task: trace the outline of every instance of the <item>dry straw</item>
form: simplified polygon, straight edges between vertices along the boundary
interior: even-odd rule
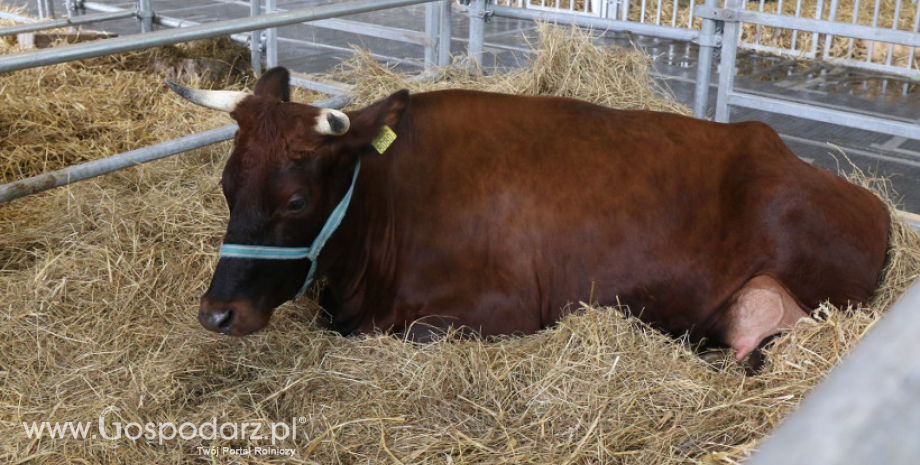
[[[818,323],[801,324],[769,346],[767,370],[751,378],[733,362],[716,368],[702,361],[686,343],[666,337],[615,309],[574,306],[577,311],[555,327],[532,336],[412,345],[387,336],[343,338],[322,330],[317,306],[304,299],[280,307],[267,330],[240,340],[205,332],[196,322],[197,298],[208,283],[227,216],[217,181],[229,147],[224,144],[0,206],[0,461],[7,463],[338,463],[621,464],[735,463],[742,460],[854,344],[918,272],[920,238],[910,229],[896,222],[890,266],[875,305],[852,313],[822,306]],[[169,94],[158,79],[128,65],[132,59],[107,59],[2,76],[3,139],[16,121],[35,130],[51,127],[28,153],[1,149],[11,174],[17,165],[39,166],[67,151],[97,157],[128,147],[117,144],[121,132],[133,145],[230,122],[228,117],[201,111]],[[446,71],[443,87],[466,86],[511,92],[574,95],[621,106],[685,110],[661,94],[647,76],[649,59],[633,52],[596,47],[585,33],[543,27],[542,47],[532,67],[500,77]],[[294,459],[274,456],[199,456],[197,446],[258,446],[265,440],[130,440],[29,438],[21,423],[47,421],[93,422],[110,405],[118,408],[105,421],[123,423],[286,421],[303,416],[298,439],[281,444],[298,450]],[[366,61],[352,73],[365,99],[414,84]],[[70,133],[75,115],[83,115],[85,131],[112,122],[111,137],[88,131],[81,142]],[[75,100],[82,83],[105,91],[106,99]],[[115,107],[131,105],[135,99],[144,102],[137,114]]]

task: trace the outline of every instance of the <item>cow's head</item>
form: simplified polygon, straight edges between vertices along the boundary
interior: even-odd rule
[[[310,245],[350,186],[358,157],[376,154],[371,144],[385,124],[394,129],[408,102],[408,92],[401,91],[364,109],[347,113],[290,102],[289,75],[284,68],[275,68],[265,73],[256,85],[254,94],[240,92],[195,90],[168,83],[178,93],[194,103],[214,109],[228,111],[238,123],[234,149],[224,170],[221,183],[230,212],[230,218],[224,242],[230,244],[282,247],[306,247]],[[199,320],[206,329],[230,335],[246,335],[266,326],[275,307],[295,296],[304,281],[311,263],[309,259],[275,260],[221,257],[209,288],[201,299]]]

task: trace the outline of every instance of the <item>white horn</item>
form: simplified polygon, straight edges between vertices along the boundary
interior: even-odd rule
[[[192,103],[212,109],[228,112],[233,112],[240,101],[251,94],[238,91],[220,91],[195,89],[182,86],[167,79],[165,81],[168,86],[179,95]]]
[[[332,109],[321,109],[314,129],[318,134],[337,136],[347,133],[350,126],[350,121],[347,115],[340,111]]]

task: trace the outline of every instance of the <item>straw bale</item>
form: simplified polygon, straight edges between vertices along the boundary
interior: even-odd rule
[[[322,329],[322,312],[307,298],[280,307],[267,330],[245,338],[226,338],[202,330],[196,321],[197,299],[208,284],[228,215],[217,182],[230,145],[219,145],[0,206],[0,461],[11,463],[335,463],[624,464],[731,463],[741,462],[871,326],[891,300],[916,278],[920,262],[920,236],[896,220],[889,268],[873,308],[846,310],[822,306],[813,323],[802,323],[767,348],[768,367],[758,376],[747,376],[736,363],[708,364],[685,341],[670,339],[617,309],[574,304],[575,312],[556,326],[532,336],[483,340],[450,338],[419,346],[386,335],[343,338]],[[82,112],[67,96],[47,89],[71,89],[77,80],[105,90],[110,100],[125,92],[145,102],[143,111],[115,131],[156,134],[131,137],[132,145],[226,123],[230,118],[199,111],[168,93],[156,77],[118,67],[131,61],[124,58],[21,74],[20,85],[39,80],[55,86],[26,87],[4,102],[2,113],[18,113],[32,128],[53,127],[57,137],[41,145],[49,158],[71,149],[69,122]],[[647,83],[647,59],[581,42],[575,49],[551,40],[569,35],[544,28],[543,46],[532,67],[509,78],[445,71],[446,83],[431,86],[468,86],[510,92],[580,95],[618,106],[617,82],[605,82],[614,91],[588,88],[606,78]],[[64,421],[95,422],[108,407],[116,407],[104,420],[111,429],[113,422],[191,422],[298,421],[298,439],[278,444],[296,449],[297,456],[200,456],[197,446],[263,446],[271,443],[244,439],[107,440],[100,438],[29,439],[22,422]],[[364,99],[416,84],[364,60],[366,71],[353,74]],[[622,96],[624,106],[683,110],[654,89],[630,89],[648,97]],[[86,120],[127,117],[104,100],[86,101]],[[81,152],[104,156],[92,146],[100,135],[92,134]],[[609,72],[607,66],[623,70],[596,81],[584,74]],[[573,70],[564,63],[591,64],[583,70]],[[61,111],[32,111],[43,104]],[[107,74],[97,82],[87,70]]]

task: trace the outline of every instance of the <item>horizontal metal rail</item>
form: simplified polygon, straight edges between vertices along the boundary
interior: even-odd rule
[[[41,21],[35,18],[24,16],[9,12],[4,11],[0,11],[0,19],[6,19],[15,21],[23,23],[32,23]]]
[[[837,368],[805,398],[799,409],[786,419],[760,449],[746,463],[750,465],[858,465],[874,463],[890,465],[914,465],[920,457],[920,442],[916,439],[920,426],[920,407],[917,403],[917,394],[920,390],[920,361],[912,356],[920,352],[920,312],[920,284],[915,283],[886,313]]]
[[[321,20],[313,21],[310,25],[316,27],[357,34],[372,37],[392,40],[419,45],[426,46],[431,45],[432,41],[424,32],[415,31],[407,29],[380,25],[357,21],[341,19],[335,18],[336,19]],[[221,3],[249,8],[250,3],[243,1],[223,1]],[[290,10],[275,7],[272,11],[282,12]]]
[[[285,12],[273,13],[260,16],[213,22],[194,27],[167,30],[86,43],[70,45],[37,51],[12,54],[0,58],[0,72],[6,72],[131,51],[214,37],[225,36],[242,32],[265,29],[303,22],[403,6],[425,3],[439,0],[359,0],[351,2],[331,4]]]
[[[199,26],[208,23],[202,23],[194,21],[156,15],[152,18],[154,23],[160,25],[173,28],[187,28],[195,26]],[[238,43],[244,44],[248,44],[251,38],[251,34],[247,33],[238,33],[236,34],[230,34],[230,39]]]
[[[697,5],[695,11],[696,16],[723,21],[742,22],[777,28],[791,29],[822,34],[868,40],[894,43],[914,47],[920,47],[920,34],[914,32],[860,25],[797,17],[739,9],[721,8],[714,8],[703,5]]]
[[[854,128],[920,140],[920,125],[913,123],[908,123],[873,117],[845,111],[834,110],[808,104],[795,103],[735,92],[729,92],[728,97],[728,105],[743,107],[810,119]]]
[[[72,18],[65,18],[56,20],[35,22],[31,23],[3,28],[0,28],[0,36],[12,35],[56,28],[75,26],[90,23],[121,19],[137,16],[136,11],[130,10],[124,10],[126,11],[102,13],[89,15],[76,16]]]
[[[333,81],[318,81],[314,79],[309,75],[292,72],[290,78],[291,85],[321,92],[332,95],[344,95],[351,91],[353,86],[346,84]]]
[[[207,146],[233,138],[238,126],[232,124],[222,127],[119,154],[19,180],[0,186],[0,203],[109,173]],[[341,108],[351,102],[351,96],[340,96],[309,104],[324,108]]]
[[[539,21],[562,24],[575,24],[579,26],[593,28],[600,31],[618,31],[653,37],[682,41],[697,41],[700,31],[696,30],[618,20],[613,20],[568,13],[558,13],[539,11],[512,7],[496,6],[491,6],[487,9],[492,12],[494,16],[513,19]]]
[[[859,61],[846,58],[828,57],[821,59],[827,63],[843,65],[852,68],[860,69],[898,76],[914,80],[920,79],[920,70],[900,67],[870,62]]]
[[[363,35],[365,36],[391,40],[424,46],[431,46],[435,41],[430,38],[423,32],[378,25],[355,21],[339,19],[328,19],[311,22],[311,26]]]

